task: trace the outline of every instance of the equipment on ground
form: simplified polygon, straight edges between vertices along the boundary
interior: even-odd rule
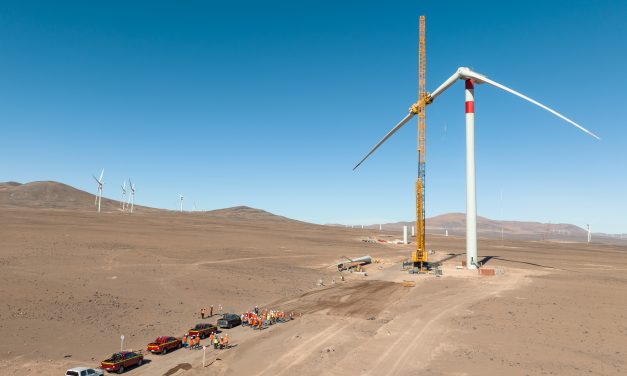
[[[341,256],[349,261],[343,261],[336,264],[338,271],[342,271],[346,270],[355,269],[361,266],[366,265],[372,263],[372,259],[371,256],[364,256],[353,259],[349,258],[345,256]]]

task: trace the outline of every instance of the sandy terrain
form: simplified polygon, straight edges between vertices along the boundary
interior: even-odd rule
[[[148,355],[149,363],[128,371],[129,375],[314,375],[381,374],[402,375],[622,375],[627,373],[627,247],[609,245],[480,240],[479,255],[503,273],[489,278],[456,268],[462,257],[464,238],[430,236],[428,246],[438,251],[432,258],[446,259],[443,278],[432,275],[413,276],[400,271],[399,261],[408,254],[411,246],[361,242],[366,237],[400,236],[373,231],[311,225],[244,208],[207,213],[139,212],[132,216],[112,210],[100,215],[91,212],[8,207],[0,209],[0,324],[0,375],[42,374],[59,376],[68,366],[93,365],[118,348],[120,333],[127,337],[125,348],[140,349],[158,335],[180,335],[197,321],[199,308],[223,303],[226,311],[241,311],[257,304],[297,311],[303,316],[260,332],[240,327],[228,331],[235,347],[225,351],[207,350],[207,367],[202,368],[202,351],[179,350],[164,356]],[[369,277],[348,276],[344,282],[331,265],[342,256],[359,256],[368,254],[384,262],[368,266]],[[399,281],[415,279],[417,287],[402,287]],[[315,286],[320,278],[326,286]]]

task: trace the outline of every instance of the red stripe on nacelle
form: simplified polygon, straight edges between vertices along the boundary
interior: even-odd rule
[[[474,101],[467,101],[465,102],[466,108],[466,113],[474,113]]]

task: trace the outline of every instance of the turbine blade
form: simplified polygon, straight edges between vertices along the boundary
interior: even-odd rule
[[[540,107],[562,119],[573,125],[589,135],[599,140],[601,138],[591,132],[580,125],[552,109],[524,95],[512,89],[494,81],[482,75],[478,74],[474,77],[475,72],[469,70],[467,73],[470,78],[476,78],[480,82],[484,82],[517,96],[530,102]]]
[[[92,174],[93,179],[99,184],[100,184],[100,181],[93,175]]]
[[[100,175],[100,179],[98,179],[100,183],[102,181],[104,172],[104,170],[103,168]]]
[[[353,169],[354,170],[358,168],[364,161],[388,139],[409,121],[415,114],[411,112],[404,118],[385,135],[367,154],[364,158],[357,163]]]

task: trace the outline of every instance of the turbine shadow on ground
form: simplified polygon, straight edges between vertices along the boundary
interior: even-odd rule
[[[578,272],[573,270],[555,267],[553,266],[539,264],[531,262],[524,261],[514,260],[503,258],[499,256],[485,256],[480,262],[481,265],[485,265],[490,261],[493,259],[506,262],[517,263],[522,264],[539,267],[549,269],[559,270],[573,272]]]

